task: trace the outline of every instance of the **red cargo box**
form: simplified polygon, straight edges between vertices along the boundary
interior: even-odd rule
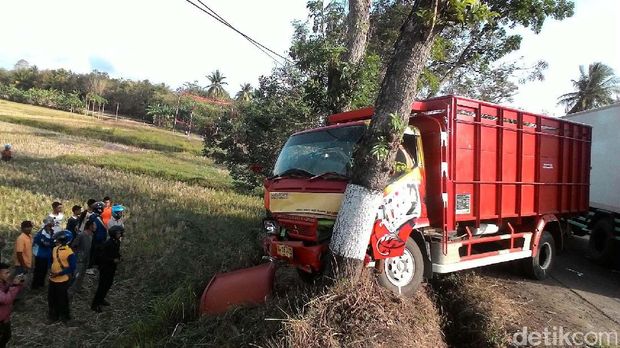
[[[518,219],[549,214],[562,215],[588,211],[591,127],[561,119],[539,115],[490,103],[454,96],[445,96],[413,103],[410,124],[419,128],[423,138],[427,191],[426,205],[431,226],[443,226],[446,231],[455,230],[457,222],[474,221],[476,226],[483,220],[501,221],[506,218]],[[330,124],[370,118],[373,108],[368,108],[330,116]]]

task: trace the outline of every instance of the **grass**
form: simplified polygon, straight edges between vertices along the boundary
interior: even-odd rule
[[[68,155],[61,157],[61,161],[65,163],[78,164],[87,164],[101,168],[107,168],[163,178],[171,180],[213,188],[227,188],[231,186],[231,181],[224,170],[214,167],[212,162],[207,159],[185,154],[173,153],[145,152],[129,153],[117,153],[107,154],[100,156]]]
[[[196,320],[196,298],[213,273],[242,267],[259,261],[261,252],[256,242],[256,235],[262,213],[260,198],[235,193],[230,190],[230,180],[225,171],[212,165],[211,161],[196,156],[196,143],[189,144],[186,151],[181,151],[186,145],[164,151],[152,149],[158,146],[131,146],[132,141],[115,142],[103,136],[89,137],[75,129],[97,127],[89,117],[52,111],[53,115],[39,113],[47,109],[0,102],[0,143],[10,142],[14,145],[15,159],[8,163],[0,162],[0,234],[9,242],[2,255],[5,261],[10,260],[12,245],[22,220],[30,219],[38,225],[49,211],[51,202],[59,199],[67,207],[107,195],[128,207],[127,235],[123,247],[123,261],[109,297],[113,305],[98,315],[88,309],[97,282],[92,277],[86,280],[85,293],[75,297],[71,305],[76,328],[44,324],[47,306],[45,293],[28,293],[13,317],[13,345],[34,347],[45,346],[158,346],[168,341],[176,326]],[[188,142],[187,138],[148,128],[135,126],[124,128],[127,138],[140,138],[141,134],[163,134],[160,138]],[[65,124],[67,118],[74,120],[78,126]],[[209,335],[196,326],[194,333]],[[61,126],[49,126],[57,122]]]
[[[493,284],[493,280],[484,278],[473,271],[467,271],[446,275],[435,279],[433,283],[439,303],[446,314],[444,325],[444,329],[446,333],[446,339],[449,345],[463,347],[506,347],[511,345],[511,334],[516,331],[521,314],[516,305],[497,289],[497,284]]]
[[[143,125],[136,122],[124,120],[116,121],[109,119],[102,120],[87,116],[22,104],[0,100],[0,120],[8,122],[71,135],[78,135],[85,138],[102,140],[107,142],[123,144],[142,148],[168,152],[188,152],[199,156],[202,150],[202,142],[194,138],[189,138],[160,129]]]

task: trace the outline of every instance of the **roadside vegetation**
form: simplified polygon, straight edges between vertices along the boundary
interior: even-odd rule
[[[62,328],[64,335],[58,335],[59,325],[45,326],[41,321],[47,310],[44,292],[31,293],[16,311],[14,318],[14,345],[31,346],[112,345],[154,345],[172,332],[176,323],[196,319],[195,303],[197,295],[213,273],[245,266],[259,261],[260,251],[255,238],[260,220],[262,204],[258,198],[230,192],[226,172],[189,152],[165,152],[141,148],[83,136],[78,127],[64,133],[8,122],[1,116],[0,127],[1,141],[14,144],[15,160],[0,165],[0,233],[9,243],[3,253],[5,259],[9,258],[19,224],[24,218],[39,223],[48,212],[52,201],[59,200],[69,207],[74,204],[83,205],[86,199],[109,195],[129,208],[126,239],[123,248],[123,263],[110,297],[113,307],[99,316],[88,309],[95,278],[88,278],[86,294],[75,297],[73,309],[76,327]],[[0,115],[5,115],[10,108],[12,120],[41,117],[39,108],[4,102],[0,106]],[[125,128],[127,135],[141,139],[142,133],[153,134],[148,127]],[[66,128],[66,119],[48,116],[46,122],[56,122]],[[167,138],[190,142],[187,138],[169,133]],[[88,124],[89,117],[69,115]],[[15,113],[16,106],[29,114]]]

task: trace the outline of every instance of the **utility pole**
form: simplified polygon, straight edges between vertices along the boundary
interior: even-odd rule
[[[181,96],[182,95],[178,94],[177,104],[176,107],[175,116],[173,124],[173,134],[175,131],[176,125],[179,111],[180,101]]]
[[[192,136],[191,135],[192,128],[193,114],[193,109],[190,113],[190,119],[189,128],[188,137]]]

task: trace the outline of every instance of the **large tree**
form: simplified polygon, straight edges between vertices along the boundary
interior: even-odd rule
[[[575,91],[560,96],[558,104],[565,105],[568,114],[608,105],[614,103],[614,97],[617,98],[620,91],[620,80],[616,77],[612,68],[600,62],[597,62],[589,65],[587,73],[584,66],[580,66],[580,76],[578,80],[572,80]]]
[[[411,105],[417,93],[418,81],[430,56],[435,40],[444,29],[456,26],[473,26],[483,24],[501,23],[507,25],[520,24],[538,29],[547,16],[554,15],[558,6],[565,7],[572,14],[572,3],[564,0],[527,0],[517,1],[491,0],[482,2],[475,0],[416,0],[408,13],[392,51],[375,105],[375,112],[355,154],[352,178],[345,192],[343,202],[338,215],[330,245],[332,272],[336,277],[356,278],[361,268],[377,211],[389,173],[392,169],[397,148],[400,142],[411,111]]]

